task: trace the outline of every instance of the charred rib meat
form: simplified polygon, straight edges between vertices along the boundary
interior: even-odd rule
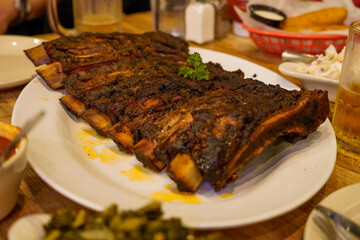
[[[72,113],[86,121],[100,133],[112,139],[122,151],[134,154],[145,166],[157,171],[167,168],[167,173],[177,184],[181,191],[195,192],[203,181],[208,181],[216,190],[220,190],[236,177],[236,172],[262,151],[265,147],[279,138],[293,143],[316,130],[321,123],[325,121],[329,112],[329,105],[326,91],[290,91],[252,79],[245,79],[242,70],[232,72],[226,71],[217,63],[206,63],[211,77],[206,81],[194,81],[178,76],[179,67],[187,64],[186,60],[189,55],[187,43],[182,40],[160,32],[151,32],[140,35],[115,33],[111,34],[95,34],[85,33],[75,37],[64,37],[48,42],[25,52],[35,65],[48,64],[37,71],[54,90],[64,86],[68,93],[59,100]]]

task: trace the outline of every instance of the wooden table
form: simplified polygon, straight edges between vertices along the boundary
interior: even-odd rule
[[[307,218],[314,206],[328,195],[336,190],[352,184],[360,182],[360,163],[355,160],[337,156],[337,160],[333,173],[328,181],[315,196],[298,208],[282,216],[263,222],[248,226],[222,230],[226,239],[302,239],[304,228]],[[83,208],[81,206],[57,192],[41,180],[29,165],[21,185],[20,197],[16,206],[9,216],[0,222],[0,239],[6,239],[6,235],[9,228],[13,222],[23,216],[33,213],[46,213],[53,212],[56,208],[68,207],[76,209]],[[278,70],[278,66],[282,61],[280,57],[269,55],[256,47],[250,39],[246,38],[242,38],[229,33],[225,39],[217,40],[207,44],[199,46],[194,44],[190,45],[205,48],[234,55],[256,63],[280,74]],[[129,15],[124,17],[124,31],[130,33],[141,33],[152,30],[152,23],[151,14],[149,12]],[[20,86],[12,89],[0,90],[0,121],[6,122],[10,123],[12,111],[16,100],[24,86]],[[58,37],[52,34],[38,36],[49,40]],[[301,87],[301,83],[296,79],[283,76],[288,79]]]

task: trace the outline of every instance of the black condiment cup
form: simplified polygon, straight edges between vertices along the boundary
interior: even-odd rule
[[[287,16],[286,17],[285,13],[277,9],[266,5],[258,4],[254,4],[249,6],[250,16],[254,19],[263,23],[270,26],[277,28],[281,22],[285,20]],[[270,12],[275,13],[283,17],[283,19],[279,20],[268,18],[267,18],[256,13],[257,10],[261,10]]]

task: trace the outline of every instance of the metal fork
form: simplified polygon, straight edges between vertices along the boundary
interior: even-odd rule
[[[332,220],[328,218],[323,214],[319,212],[313,217],[313,220],[317,226],[328,240],[354,240],[358,238],[355,238],[343,229],[335,224]]]

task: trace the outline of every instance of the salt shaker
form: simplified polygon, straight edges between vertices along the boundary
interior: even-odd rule
[[[215,9],[213,5],[209,3],[205,2],[195,1],[197,2],[191,2],[187,7],[185,11],[185,40],[192,41],[196,43],[201,44],[211,41],[215,39]]]

